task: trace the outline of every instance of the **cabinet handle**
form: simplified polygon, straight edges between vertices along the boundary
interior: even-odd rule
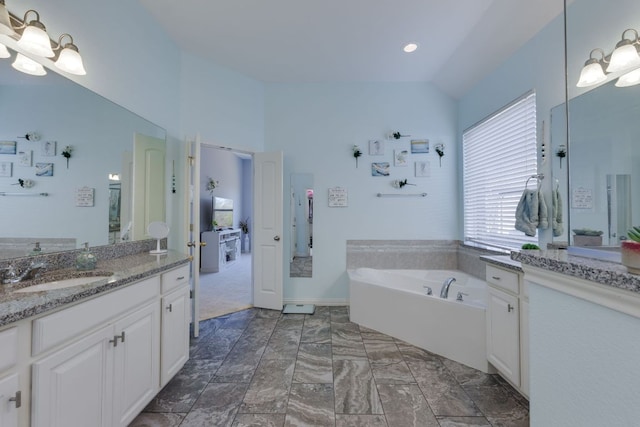
[[[500,280],[502,279],[498,276],[493,276],[491,277],[495,280]]]
[[[510,304],[508,304],[508,312],[510,312],[514,310],[516,308]]]
[[[20,408],[21,406],[21,391],[17,391],[15,394],[15,396],[10,398],[9,399],[10,402],[15,402],[15,406],[16,408]]]
[[[111,340],[109,340],[109,343],[113,343],[113,347],[117,347],[118,339],[120,339],[124,344],[125,340],[125,331],[124,331],[120,334],[122,335],[114,335],[114,338]]]
[[[178,280],[182,280],[186,277],[184,276],[179,276],[181,277],[177,277],[176,280],[180,281]]]
[[[167,310],[170,312],[172,312],[172,304],[170,304],[166,307],[166,311]]]

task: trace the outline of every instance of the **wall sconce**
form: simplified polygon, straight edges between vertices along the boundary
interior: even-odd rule
[[[46,27],[42,23],[38,12],[32,9],[25,12],[25,13],[22,25],[21,25],[15,29],[19,30],[23,29],[22,35],[18,41],[18,46],[26,51],[35,55],[50,58],[56,56],[52,49],[49,37],[46,31]],[[36,15],[35,20],[27,22],[27,17],[31,11]]]
[[[57,43],[49,38],[45,27],[40,20],[40,16],[38,12],[32,9],[28,10],[24,15],[23,21],[9,13],[4,4],[4,0],[0,0],[0,33],[9,35],[18,40],[17,45],[27,53],[37,56],[55,59],[54,65],[59,69],[65,72],[76,75],[87,75],[82,59],[71,35],[67,33],[62,34],[59,38]],[[42,65],[18,52],[15,62],[12,64],[15,69],[28,74],[39,76],[45,75],[46,71]],[[10,54],[4,45],[0,45],[0,58],[9,58]],[[28,20],[29,15],[35,15],[35,19]],[[22,30],[21,35],[15,32]]]
[[[43,66],[39,63],[25,56],[20,53],[18,53],[15,60],[12,64],[12,67],[17,70],[30,75],[38,76],[42,76],[46,75],[46,71]]]
[[[638,47],[640,44],[638,33],[635,29],[626,29],[622,34],[621,40],[617,44],[611,55],[607,56],[603,50],[598,48],[594,49],[590,52],[590,58],[586,62],[581,72],[577,87],[589,87],[600,83],[606,80],[606,74],[619,72],[630,71],[619,77],[616,86],[621,87],[631,86],[640,83],[640,72],[637,72],[640,67],[640,56],[638,52]],[[630,39],[624,37],[628,32],[633,32],[636,38]],[[593,58],[596,52],[600,54],[600,59]]]

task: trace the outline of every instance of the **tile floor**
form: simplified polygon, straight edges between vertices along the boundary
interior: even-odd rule
[[[496,375],[488,375],[377,332],[349,322],[347,307],[317,307],[314,315],[286,314],[271,310],[250,309],[201,322],[201,335],[191,341],[191,358],[182,370],[154,399],[129,427],[256,426],[332,426],[337,427],[380,426],[397,427],[412,426],[429,427],[480,426],[529,426],[528,402]]]

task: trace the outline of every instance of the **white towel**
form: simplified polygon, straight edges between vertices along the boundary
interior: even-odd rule
[[[562,204],[561,195],[558,188],[552,191],[552,222],[553,236],[557,237],[558,236],[562,235],[563,231],[562,214]]]
[[[546,229],[549,227],[548,214],[548,208],[542,191],[538,191],[538,199],[539,203],[538,208],[538,214],[539,220],[538,229]]]

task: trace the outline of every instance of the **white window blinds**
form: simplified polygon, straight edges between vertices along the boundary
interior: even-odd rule
[[[537,173],[536,110],[535,93],[531,92],[525,95],[484,120],[463,132],[463,175],[464,197],[464,237],[466,241],[507,249],[518,249],[525,243],[537,243],[537,237],[529,237],[515,229],[515,211],[528,178]],[[533,180],[528,186],[534,188]]]

